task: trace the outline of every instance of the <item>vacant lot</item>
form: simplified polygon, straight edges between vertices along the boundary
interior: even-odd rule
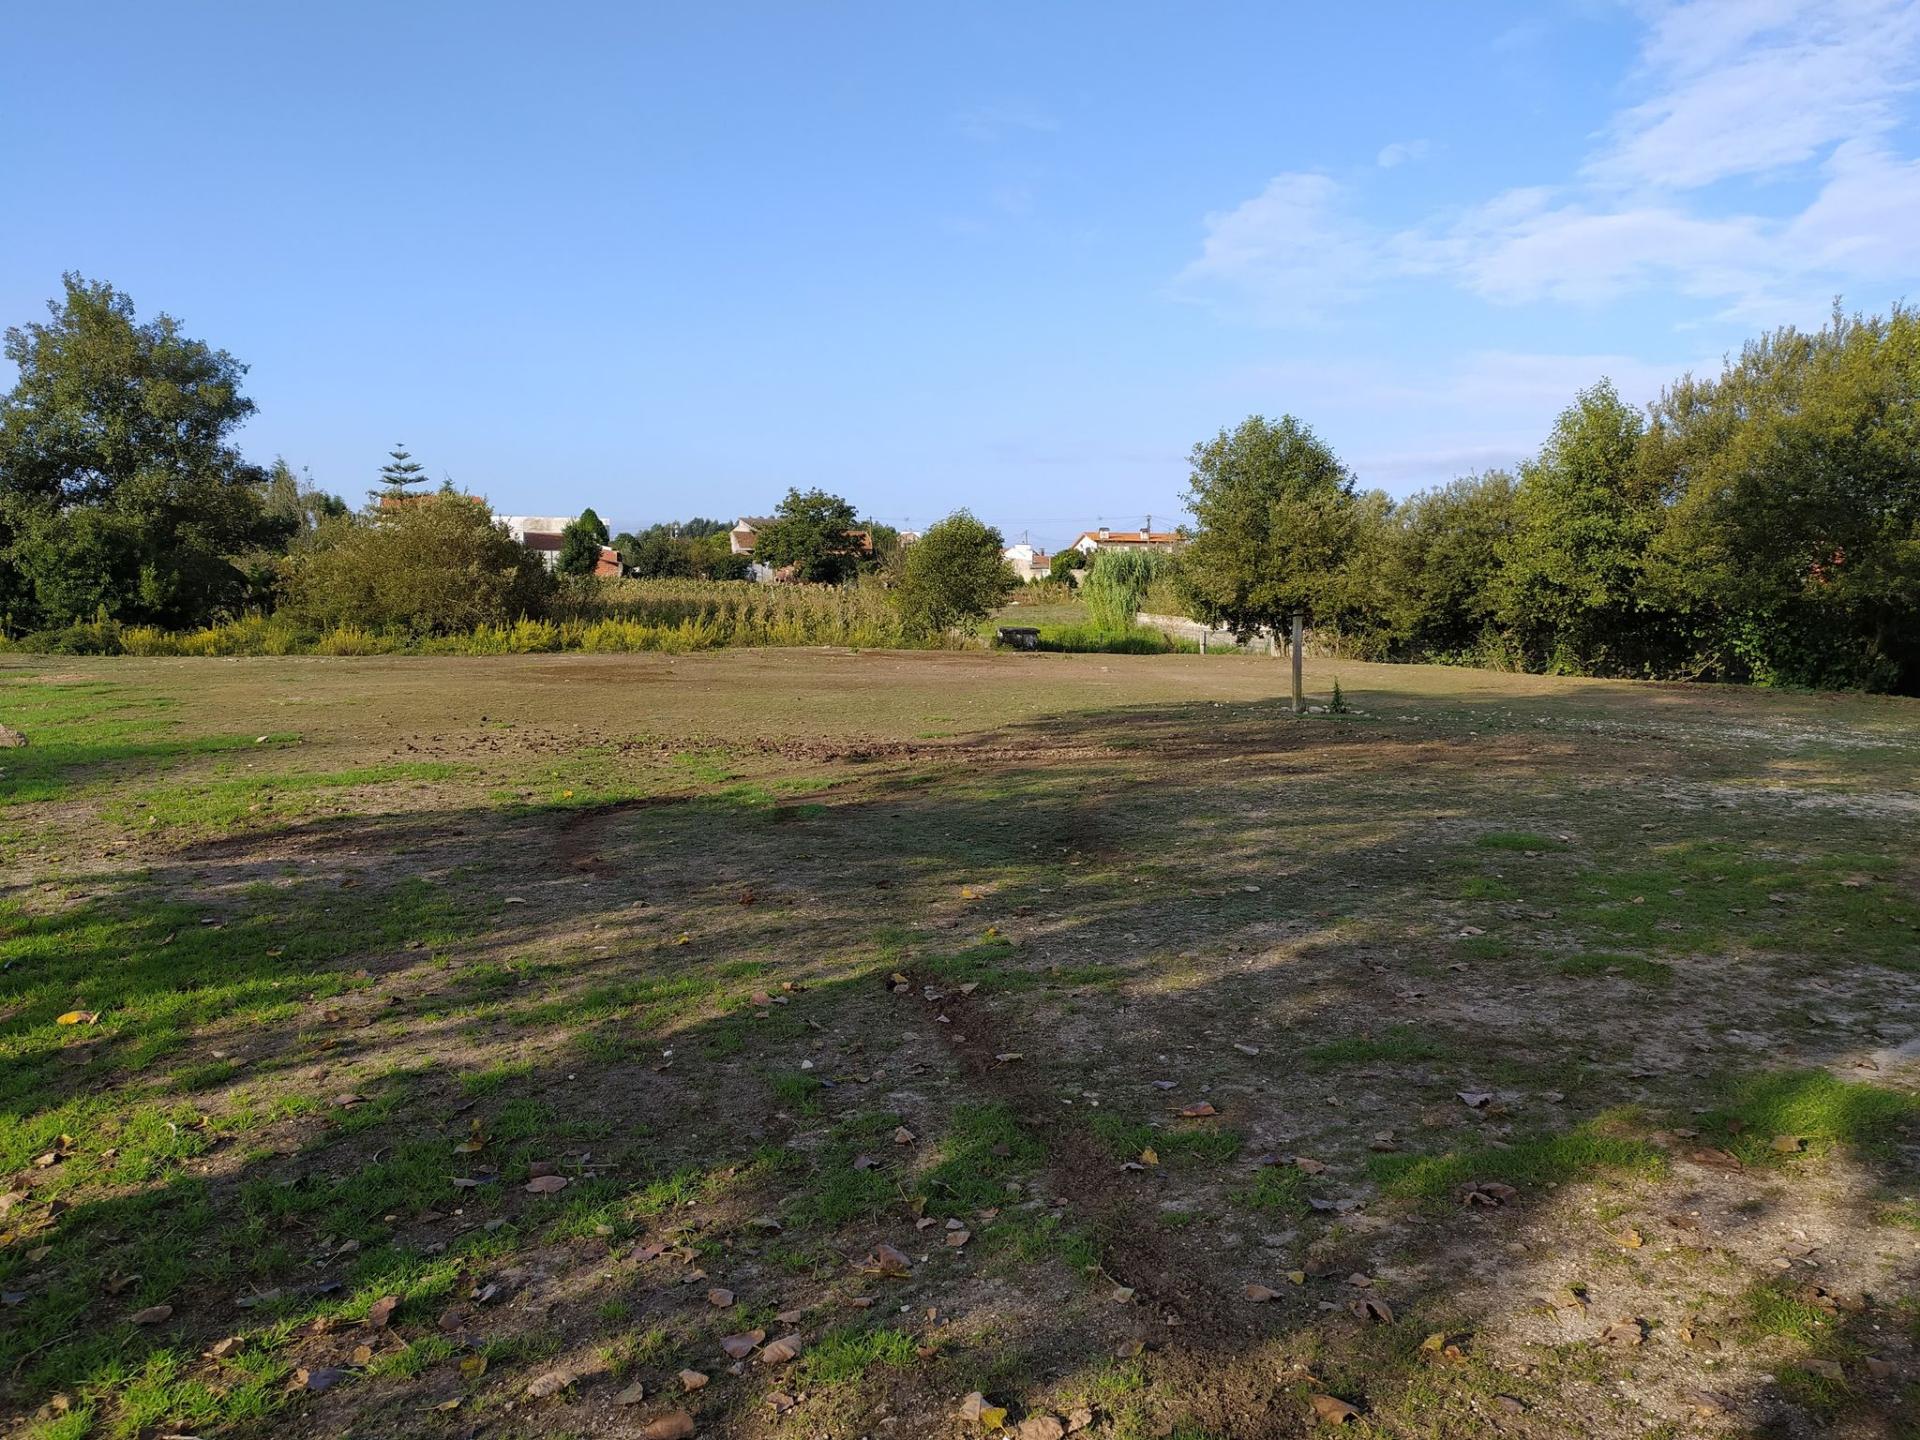
[[[0,1430],[77,1435],[788,1436],[1059,1435],[1241,1440],[1344,1422],[1349,1434],[1485,1437],[1915,1433],[1920,1253],[1920,703],[1331,665],[1356,714],[1288,716],[1282,666],[1260,658],[782,652],[695,656],[4,662],[0,718],[32,743],[0,753]]]

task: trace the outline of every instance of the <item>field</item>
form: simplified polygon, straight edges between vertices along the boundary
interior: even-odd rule
[[[1338,677],[1353,713],[1288,715],[1284,664],[1258,657],[733,650],[697,655],[178,659],[0,657],[0,718],[31,742],[0,753],[0,1433],[51,1436],[990,1436],[1247,1440],[1339,1425],[1356,1437],[1892,1436],[1920,1432],[1920,702],[1311,662],[1315,699]]]

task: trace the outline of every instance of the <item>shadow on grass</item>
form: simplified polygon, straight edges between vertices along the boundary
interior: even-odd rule
[[[24,1175],[0,1269],[11,1302],[0,1354],[10,1404],[23,1411],[64,1390],[120,1425],[264,1425],[297,1366],[361,1377],[302,1403],[309,1432],[341,1434],[395,1413],[518,1402],[532,1376],[572,1366],[574,1395],[714,1361],[714,1340],[801,1307],[807,1332],[831,1331],[810,1414],[870,1427],[889,1406],[934,1423],[949,1391],[1093,1399],[1122,1434],[1294,1435],[1306,1429],[1310,1388],[1352,1399],[1389,1430],[1417,1418],[1434,1433],[1566,1434],[1579,1388],[1616,1364],[1581,1327],[1530,1376],[1466,1339],[1564,1270],[1559,1249],[1588,1185],[1615,1201],[1714,1178],[1671,1154],[1689,1082],[1636,1074],[1632,1034],[1538,1045],[1538,1020],[1597,980],[1516,946],[1467,1007],[1412,1003],[1394,990],[1458,963],[1463,916],[1515,920],[1528,898],[1447,901],[1448,879],[1518,861],[1470,843],[1493,823],[1461,797],[1524,811],[1557,783],[1550,772],[1486,790],[1489,747],[1398,742],[1347,758],[1343,731],[1292,727],[1271,708],[1191,706],[1045,722],[998,737],[1034,757],[941,771],[865,769],[829,802],[751,796],[587,811],[530,807],[325,822],[162,854],[143,874],[78,877],[70,909],[5,916],[6,1158]],[[1743,1173],[1818,1161],[1817,1147],[1890,1168],[1907,1110],[1877,1087],[1836,1087],[1825,1070],[1858,1048],[1836,1033],[1802,1043],[1799,1069],[1736,1074],[1712,1117]],[[1863,1369],[1881,1300],[1790,1330],[1792,1287],[1747,1319],[1832,1394],[1781,1387],[1726,1397],[1733,1412],[1784,1427],[1889,1401],[1888,1382]],[[718,1383],[687,1401],[717,1433],[761,1434],[756,1384]],[[1380,1243],[1356,1215],[1391,1229],[1392,1321],[1351,1314],[1348,1274],[1379,1267]],[[1220,1243],[1220,1227],[1285,1226],[1298,1284],[1272,1255]],[[1360,1148],[1328,1175],[1255,1163],[1263,1149]],[[1436,1110],[1435,1123],[1367,1158],[1371,1114]],[[882,1240],[927,1255],[899,1282],[860,1274],[858,1259]],[[317,872],[268,881],[252,851],[291,843]],[[1761,1187],[1717,1223],[1760,1230],[1782,1206]],[[741,1303],[717,1312],[684,1280],[695,1266],[725,1277]],[[1782,1124],[1809,1153],[1743,1154],[1741,1140]],[[1461,1205],[1462,1186],[1496,1180],[1520,1192],[1496,1211]],[[1190,1180],[1226,1215],[1177,1220]],[[1257,1263],[1282,1297],[1254,1307],[1243,1293]],[[1864,1180],[1840,1203],[1863,1214],[1886,1203]],[[527,1423],[572,1427],[562,1394]],[[1660,994],[1636,1018],[1646,1031],[1681,1001]],[[524,1188],[547,1166],[569,1183],[553,1196]],[[1219,1099],[1220,1119],[1176,1113],[1204,1093]],[[384,1328],[363,1321],[385,1295],[401,1302]],[[199,1358],[228,1333],[246,1340],[229,1358]],[[65,1008],[99,1011],[95,1025],[57,1026]],[[971,1229],[970,1245],[939,1245],[950,1219]],[[1463,1109],[1457,1090],[1507,1091]]]

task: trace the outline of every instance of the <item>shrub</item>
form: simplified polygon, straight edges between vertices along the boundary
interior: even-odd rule
[[[916,544],[905,552],[902,581],[893,598],[906,632],[918,636],[938,635],[969,623],[976,623],[1002,604],[1018,580],[1002,556],[1003,542],[1001,532],[984,524],[963,509],[932,525]]]
[[[1080,587],[1094,629],[1112,635],[1124,635],[1130,631],[1148,590],[1164,570],[1164,557],[1154,552],[1130,550],[1104,550],[1098,552]]]
[[[340,627],[443,635],[508,624],[543,611],[554,593],[554,583],[539,560],[495,524],[485,504],[444,491],[369,518],[344,517],[323,522],[290,556],[286,611],[292,618],[337,631]]]

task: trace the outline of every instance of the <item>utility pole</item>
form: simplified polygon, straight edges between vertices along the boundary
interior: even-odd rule
[[[1291,636],[1292,704],[1293,713],[1297,716],[1303,713],[1303,656],[1304,614],[1297,609],[1292,616]]]

